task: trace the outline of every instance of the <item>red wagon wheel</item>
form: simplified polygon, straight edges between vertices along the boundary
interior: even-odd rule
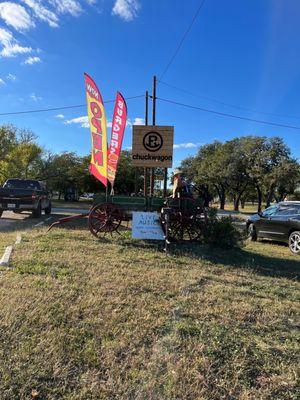
[[[105,203],[94,206],[90,212],[88,221],[90,230],[93,235],[98,238],[107,233],[111,233],[115,232],[119,233],[118,229],[122,222],[123,218],[123,214],[121,210],[117,205],[109,203]]]
[[[179,242],[184,241],[189,241],[194,242],[201,241],[207,224],[207,218],[206,211],[201,209],[194,210],[194,213],[184,212],[175,209],[170,215],[169,221],[168,236],[170,240]],[[166,228],[163,222],[163,226],[164,232]]]
[[[177,212],[170,221],[170,236],[176,241],[181,241],[185,240],[190,241],[197,241],[201,239],[202,233],[202,227],[198,220],[194,216],[182,214]]]

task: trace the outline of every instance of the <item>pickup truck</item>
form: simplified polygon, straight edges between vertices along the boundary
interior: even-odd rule
[[[43,182],[27,179],[8,179],[0,190],[0,218],[4,210],[9,210],[18,213],[25,211],[31,211],[33,217],[38,218],[40,217],[43,210],[44,210],[46,215],[51,213],[51,197],[50,193],[46,188]]]

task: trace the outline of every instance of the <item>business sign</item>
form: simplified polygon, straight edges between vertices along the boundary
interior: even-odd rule
[[[138,167],[166,167],[164,168],[172,167],[173,159],[174,126],[154,126],[134,125],[133,128],[132,155],[132,165]]]
[[[159,213],[155,212],[133,212],[132,227],[132,238],[138,239],[159,240],[164,240],[165,238],[159,219]]]

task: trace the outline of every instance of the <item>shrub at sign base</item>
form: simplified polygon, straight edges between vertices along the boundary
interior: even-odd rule
[[[219,219],[217,216],[217,209],[213,208],[209,210],[207,227],[204,233],[204,242],[208,244],[223,248],[230,248],[236,246],[242,242],[242,236],[238,230],[234,227],[232,217],[223,217]]]

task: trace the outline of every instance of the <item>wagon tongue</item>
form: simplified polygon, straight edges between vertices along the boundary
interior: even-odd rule
[[[86,217],[90,214],[88,213],[84,213],[80,214],[67,217],[62,218],[58,220],[51,224],[47,231],[48,233],[54,226],[66,223],[70,221],[71,221]]]

